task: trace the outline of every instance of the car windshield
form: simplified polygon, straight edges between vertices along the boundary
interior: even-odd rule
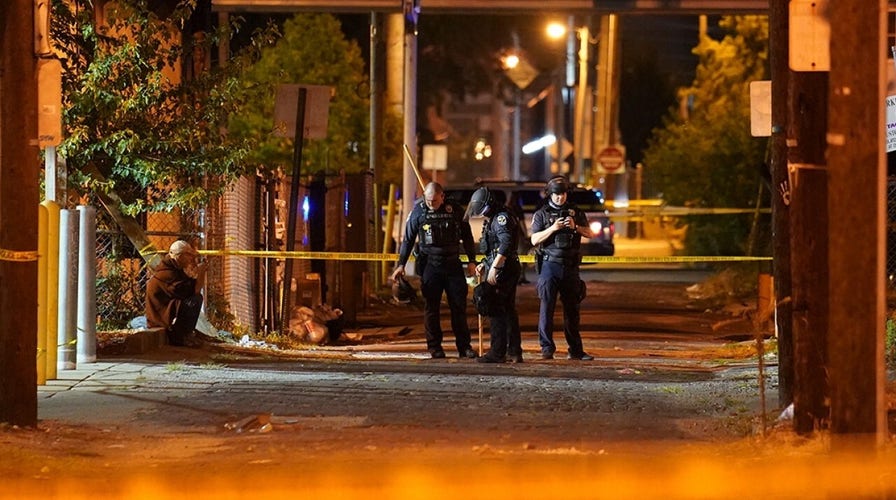
[[[590,190],[581,190],[577,189],[569,192],[567,201],[585,210],[603,210],[603,200],[598,191]]]
[[[492,187],[492,189],[501,189],[505,191],[510,202],[516,201],[525,213],[533,213],[542,206],[545,200],[542,188],[510,188]],[[568,201],[586,211],[604,211],[604,203],[600,191],[595,190],[578,188],[570,191],[568,195]],[[445,189],[446,197],[462,205],[466,206],[469,202],[475,189]]]

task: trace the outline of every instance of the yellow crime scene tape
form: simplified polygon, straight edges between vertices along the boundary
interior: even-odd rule
[[[23,262],[36,261],[38,258],[38,253],[35,251],[14,251],[0,248],[0,260],[6,261]]]
[[[225,250],[200,250],[199,254],[209,256],[235,256],[268,258],[321,260],[395,262],[398,258],[398,254],[390,253],[338,252],[296,251],[288,252],[282,251]],[[582,263],[684,263],[717,262],[771,261],[773,257],[751,256],[687,256],[643,257],[634,256],[628,257],[606,256],[583,256]],[[535,260],[533,255],[521,255],[519,261],[532,264]],[[461,260],[465,262],[469,259],[462,254]],[[481,260],[484,256],[478,255],[476,260]]]

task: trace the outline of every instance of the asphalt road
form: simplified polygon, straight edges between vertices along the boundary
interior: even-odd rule
[[[0,477],[5,478],[0,498],[475,498],[804,498],[842,496],[856,488],[821,478],[859,478],[875,492],[888,491],[876,478],[892,477],[894,460],[820,461],[811,458],[815,443],[781,452],[794,439],[775,426],[775,359],[766,357],[761,378],[753,342],[731,338],[750,334],[753,328],[737,314],[710,309],[687,294],[688,283],[590,281],[583,324],[586,349],[598,358],[592,362],[538,359],[533,327],[537,302],[531,283],[520,288],[526,362],[519,364],[487,365],[464,359],[430,360],[424,349],[419,307],[381,303],[365,309],[356,341],[284,351],[214,343],[195,348],[167,347],[139,356],[101,355],[98,363],[84,365],[39,389],[39,430],[0,429]],[[765,427],[778,436],[758,442]],[[860,462],[859,473],[842,469]]]

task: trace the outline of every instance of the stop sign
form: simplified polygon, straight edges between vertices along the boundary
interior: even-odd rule
[[[625,156],[623,148],[620,146],[607,146],[601,150],[598,156],[598,161],[603,169],[608,173],[622,173],[625,160]]]

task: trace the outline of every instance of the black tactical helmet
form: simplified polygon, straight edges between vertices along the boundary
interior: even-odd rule
[[[404,304],[408,304],[416,299],[416,291],[410,283],[402,276],[401,276],[393,281],[392,291],[393,297],[398,303]]]
[[[479,187],[473,194],[464,215],[464,220],[469,220],[469,217],[485,215],[490,206],[493,205],[493,194],[485,187]]]
[[[545,190],[548,195],[554,194],[565,193],[569,191],[569,184],[567,180],[564,176],[555,176],[548,180]]]
[[[504,314],[505,309],[500,299],[498,289],[486,281],[483,281],[473,288],[472,301],[479,315],[486,316],[494,316]]]

